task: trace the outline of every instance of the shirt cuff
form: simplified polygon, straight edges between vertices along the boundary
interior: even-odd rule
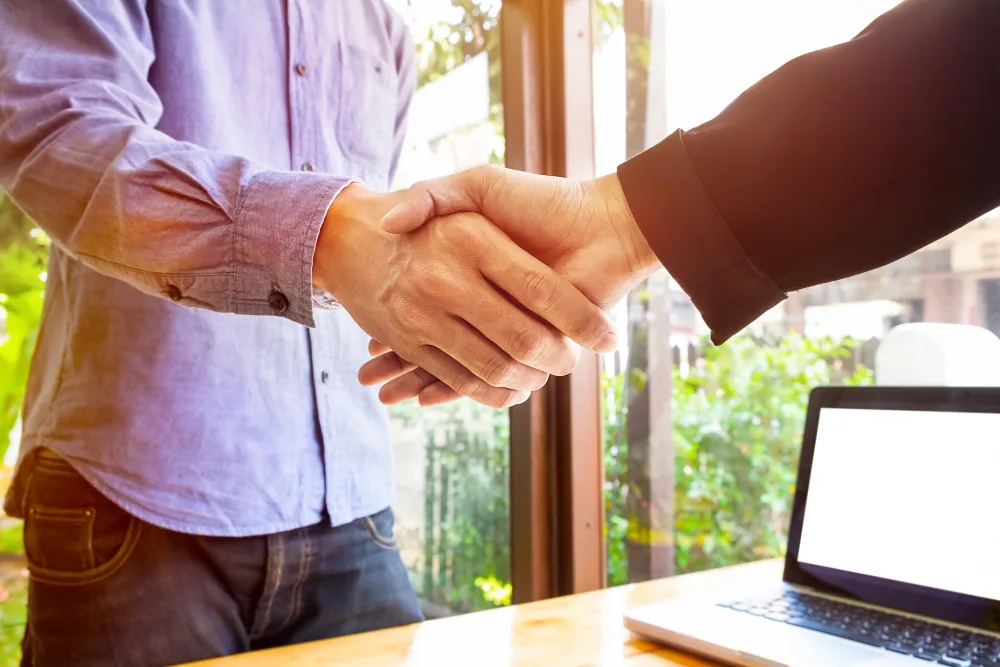
[[[720,345],[788,296],[754,265],[737,241],[706,191],[687,154],[683,141],[683,132],[677,131],[662,142],[619,166],[618,175],[631,211],[648,243],[666,269],[691,299],[712,332],[712,342]]]
[[[281,316],[307,326],[314,326],[312,267],[319,232],[329,208],[335,198],[353,179],[316,173],[271,171],[255,175],[250,181],[236,217],[236,234],[234,240],[235,270],[235,302],[233,311],[240,314]]]
[[[333,295],[326,291],[319,288],[314,287],[312,293],[313,305],[322,310],[336,310],[342,307]]]

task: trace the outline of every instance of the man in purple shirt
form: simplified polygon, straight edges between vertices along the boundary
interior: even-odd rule
[[[377,223],[401,197],[384,194],[396,165],[415,79],[413,46],[402,20],[381,1],[259,0],[250,4],[213,0],[0,0],[0,185],[53,239],[44,316],[25,403],[21,461],[4,508],[25,520],[25,546],[31,572],[25,665],[162,665],[405,623],[422,618],[392,535],[390,450],[385,413],[376,393],[356,381],[371,335],[441,379],[454,391],[500,408],[522,400],[551,374],[571,370],[580,344],[597,350],[615,346],[609,322],[579,291],[476,214],[452,215],[406,237],[386,234]]]

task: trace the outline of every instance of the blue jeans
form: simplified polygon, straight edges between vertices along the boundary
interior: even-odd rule
[[[31,572],[23,664],[38,667],[161,666],[418,622],[423,617],[394,540],[391,509],[332,529],[326,522],[278,534],[245,538],[202,537],[168,531],[138,520],[103,497],[62,459],[44,451],[23,464],[7,498],[7,512],[25,517],[25,548]]]

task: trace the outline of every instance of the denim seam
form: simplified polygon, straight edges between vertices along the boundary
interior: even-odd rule
[[[370,515],[369,517],[364,517],[363,522],[371,540],[379,547],[388,550],[398,550],[398,543],[394,537],[389,538],[381,534]]]
[[[280,629],[287,627],[293,623],[298,616],[301,610],[302,592],[306,581],[308,577],[312,558],[312,542],[310,537],[308,528],[303,528],[301,532],[302,537],[299,575],[292,589],[290,610],[284,625]]]
[[[251,633],[251,639],[257,639],[266,633],[275,599],[281,583],[284,560],[284,548],[283,539],[281,534],[268,535],[268,550],[265,595],[267,595],[267,602],[263,609],[258,609],[258,616]],[[269,592],[266,587],[270,587]],[[274,553],[272,554],[272,545]]]
[[[298,601],[300,598],[302,585],[305,578],[307,565],[306,544],[308,537],[308,529],[304,528],[297,532],[297,536],[301,536],[300,544],[299,563],[298,573],[293,583],[289,596],[288,612],[284,621],[272,631],[278,632],[290,626],[293,622],[298,612]]]

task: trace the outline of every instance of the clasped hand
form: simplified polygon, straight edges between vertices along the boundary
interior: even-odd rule
[[[602,310],[563,276],[511,240],[502,229],[475,212],[458,212],[439,215],[402,235],[383,230],[381,219],[394,207],[406,205],[413,193],[378,194],[354,183],[341,193],[329,210],[320,233],[313,265],[314,284],[332,294],[370,336],[393,355],[380,357],[379,377],[397,377],[418,367],[449,396],[468,396],[491,407],[505,407],[526,400],[530,391],[543,386],[550,374],[563,375],[573,370],[581,347],[597,350],[614,349],[614,329]]]
[[[616,175],[585,181],[545,177],[485,165],[453,176],[421,182],[404,191],[381,196],[360,189],[350,198],[339,197],[327,218],[317,251],[315,276],[337,273],[327,261],[371,277],[325,286],[373,339],[368,349],[375,357],[358,372],[364,385],[384,383],[379,398],[388,404],[415,397],[426,406],[466,396],[495,408],[525,401],[530,391],[542,387],[550,374],[561,375],[573,370],[581,347],[601,352],[615,349],[614,329],[602,311],[615,303],[659,265],[632,217]]]

